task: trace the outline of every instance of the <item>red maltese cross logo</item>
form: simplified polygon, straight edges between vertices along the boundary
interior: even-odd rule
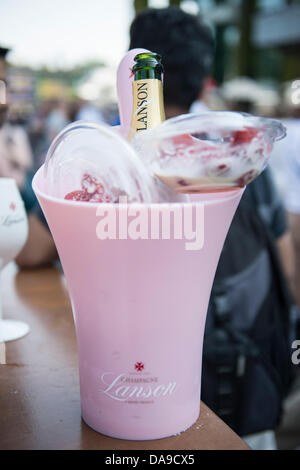
[[[141,362],[136,362],[134,366],[135,370],[138,370],[136,371],[141,372],[144,368],[144,364]]]
[[[13,202],[11,202],[10,206],[9,206],[12,211],[13,209],[13,212],[16,208],[16,204]]]

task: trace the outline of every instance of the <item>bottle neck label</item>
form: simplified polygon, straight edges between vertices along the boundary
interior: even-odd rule
[[[131,129],[129,137],[130,139],[137,133],[144,130],[150,129],[155,127],[165,120],[163,101],[163,97],[162,82],[157,79],[147,79],[134,81],[132,84],[133,88],[133,107],[131,125]]]

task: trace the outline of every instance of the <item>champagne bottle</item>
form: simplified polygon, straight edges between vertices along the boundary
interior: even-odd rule
[[[133,107],[132,112],[131,127],[129,135],[129,141],[133,138],[136,133],[155,127],[165,120],[163,100],[163,91],[162,80],[163,68],[161,62],[161,58],[157,53],[141,53],[135,56],[135,63],[132,69],[134,76],[134,80],[132,84],[133,88]]]

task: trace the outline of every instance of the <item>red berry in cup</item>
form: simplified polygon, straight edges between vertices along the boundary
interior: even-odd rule
[[[232,136],[231,139],[231,144],[234,145],[241,145],[246,143],[250,143],[257,135],[259,131],[258,129],[252,128],[246,128],[244,129],[235,131]]]
[[[82,190],[76,190],[67,194],[64,199],[68,200],[86,202],[96,202],[101,203],[105,202],[108,203],[112,202],[111,198],[106,194],[103,185],[95,178],[88,174],[84,174],[81,182]]]
[[[237,186],[242,187],[243,187],[249,183],[256,177],[258,173],[257,170],[252,169],[242,175],[237,181]]]
[[[82,180],[81,185],[83,190],[90,194],[97,192],[100,194],[104,194],[104,189],[102,184],[95,178],[88,174],[84,174]]]
[[[185,186],[183,187],[188,186],[188,183],[183,179],[181,179],[177,181],[177,185],[178,184],[181,186]]]
[[[67,194],[64,199],[68,200],[77,201],[88,201],[89,199],[88,195],[83,191],[81,190],[77,190]]]

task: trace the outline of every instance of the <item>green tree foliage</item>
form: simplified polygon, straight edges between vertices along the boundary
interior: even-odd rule
[[[148,6],[148,0],[134,0],[134,7],[136,12],[140,11],[141,10],[146,9]]]

